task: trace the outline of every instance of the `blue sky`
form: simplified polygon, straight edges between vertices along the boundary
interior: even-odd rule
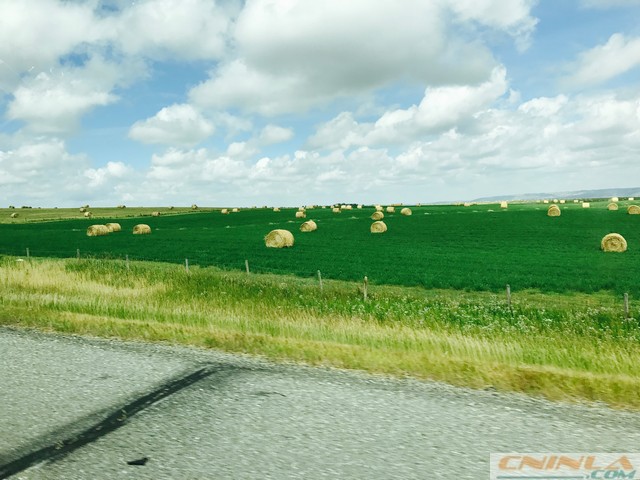
[[[43,206],[182,205],[235,206],[458,201],[518,193],[640,186],[640,0],[327,0],[320,2],[309,0],[0,0],[0,204]]]

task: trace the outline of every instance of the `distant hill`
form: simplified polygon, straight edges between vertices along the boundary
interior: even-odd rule
[[[503,200],[519,200],[558,199],[583,199],[594,198],[629,197],[640,197],[640,187],[634,187],[632,188],[615,188],[591,190],[584,190],[565,192],[547,192],[537,193],[515,194],[477,198],[473,202],[495,202]]]

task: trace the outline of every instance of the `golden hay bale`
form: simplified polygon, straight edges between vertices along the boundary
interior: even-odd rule
[[[298,218],[306,218],[306,213],[303,211],[298,211],[296,212],[295,213],[295,217]]]
[[[239,211],[239,209],[237,208],[233,208],[232,211],[234,213],[238,213]]]
[[[395,207],[391,206],[387,206],[386,211],[388,213],[395,213]]]
[[[384,217],[384,213],[380,211],[377,211],[373,213],[371,217],[372,220],[377,221],[382,220]]]
[[[121,225],[118,223],[108,223],[104,225],[109,229],[110,232],[117,232],[121,231]]]
[[[633,201],[636,199],[633,197],[628,197],[628,201]]]
[[[159,217],[160,216],[160,212],[159,211],[155,211],[151,213],[151,216],[155,217]]]
[[[608,210],[613,211],[617,211],[618,209],[618,205],[615,203],[609,203],[607,207]]]
[[[558,206],[554,204],[555,205],[551,205],[548,209],[547,215],[552,217],[556,217],[561,215],[561,211],[559,207]]]
[[[84,213],[84,217],[86,218],[90,218],[92,215],[92,213],[88,211],[85,211]]]
[[[403,215],[408,216],[412,215],[412,212],[410,208],[406,207],[405,207],[403,208],[402,208],[400,213]]]
[[[343,205],[342,204],[341,209],[346,210],[352,210],[352,205]]]
[[[136,235],[140,235],[149,234],[151,233],[151,229],[149,225],[143,224],[139,224],[134,226],[133,230],[133,234]]]
[[[385,223],[381,221],[376,221],[371,225],[370,229],[371,233],[383,233],[387,231],[387,227]]]
[[[16,218],[18,217],[18,213],[13,213],[9,216],[12,218]]]
[[[276,207],[272,209],[274,210],[272,211],[276,212],[280,212],[280,208]]]
[[[221,210],[221,214],[227,214],[229,213],[228,209],[224,208],[222,209]]]
[[[560,201],[557,199],[553,199],[553,203],[557,203],[556,204]]]
[[[462,205],[465,207],[469,207],[472,206],[472,203],[468,202],[466,202]]]
[[[575,203],[579,203],[579,200],[578,199],[574,199],[573,202]]]
[[[601,249],[605,252],[625,252],[627,249],[627,243],[625,239],[620,234],[614,233],[606,234],[603,238],[601,242]]]
[[[78,210],[82,213],[83,213],[87,211],[88,210],[84,207],[82,207]]]
[[[294,239],[293,235],[290,231],[281,229],[277,229],[268,233],[264,238],[266,247],[273,248],[279,248],[292,247],[294,244]]]
[[[301,224],[300,229],[301,232],[311,232],[317,230],[317,225],[312,219]]]
[[[545,200],[547,199],[543,200],[543,203],[548,204],[549,202],[549,200]]]
[[[383,211],[383,207],[380,205],[375,205],[376,212],[377,211]]]
[[[298,207],[298,211],[305,211],[305,207]]]
[[[508,202],[506,201],[501,201],[500,204],[500,208],[506,209],[507,207],[508,209]]]
[[[582,208],[590,208],[590,203],[588,202],[583,202],[582,204]]]
[[[627,209],[627,213],[633,215],[639,215],[640,213],[640,206],[636,205],[630,205]]]
[[[342,210],[338,207],[333,207],[332,210],[333,213],[340,213],[341,211]]]
[[[567,202],[563,199],[562,199],[558,202],[561,204],[565,204]]]
[[[363,205],[362,204],[358,204],[356,208],[358,209],[362,209],[363,207]]]
[[[191,209],[196,210],[198,209],[198,206],[196,204],[192,204]]]
[[[614,202],[618,202],[619,200],[619,198],[617,197],[612,197],[610,201],[616,203]]]
[[[105,225],[92,225],[87,228],[87,233],[86,231],[87,236],[101,236],[108,235],[110,232],[109,228]]]

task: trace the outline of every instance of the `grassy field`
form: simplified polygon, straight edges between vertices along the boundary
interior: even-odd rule
[[[546,204],[511,204],[505,211],[495,204],[466,207],[452,205],[413,207],[413,215],[385,214],[388,233],[373,236],[369,231],[373,207],[333,214],[330,209],[317,208],[307,211],[307,218],[317,221],[318,231],[304,234],[297,231],[302,220],[294,218],[294,210],[247,209],[223,216],[217,208],[194,212],[189,209],[92,209],[94,219],[81,219],[77,210],[16,209],[21,217],[9,219],[10,210],[0,209],[0,254],[24,255],[28,247],[32,256],[75,257],[78,249],[83,257],[124,258],[182,263],[188,258],[190,264],[242,270],[247,259],[253,272],[292,274],[304,278],[314,277],[319,269],[324,278],[355,281],[367,276],[372,284],[419,286],[430,289],[450,289],[499,292],[509,283],[513,292],[530,289],[548,292],[627,292],[634,298],[640,297],[640,285],[635,276],[640,269],[640,216],[626,214],[626,202],[620,202],[620,211],[607,211],[607,201],[592,201],[590,210],[573,203],[562,205],[562,215],[556,218],[546,217]],[[274,228],[290,229],[294,234],[296,243],[292,249],[266,249],[263,242],[264,235]],[[606,254],[600,251],[600,239],[610,232],[620,233],[628,240],[629,248],[625,254]],[[87,225],[117,220],[124,230],[104,237],[86,237]],[[133,236],[130,229],[140,222],[149,224],[154,232],[148,236]],[[162,211],[160,217],[148,217],[152,210]]]
[[[633,318],[623,318],[621,299],[611,293],[583,294],[559,294],[521,291],[508,309],[504,296],[492,293],[425,289],[418,287],[371,286],[365,302],[360,283],[327,280],[321,292],[317,281],[287,275],[253,274],[195,267],[187,274],[182,266],[167,263],[93,259],[29,259],[6,257],[0,259],[0,325],[68,333],[178,343],[259,355],[278,360],[286,360],[446,381],[452,384],[541,395],[551,399],[601,401],[616,406],[640,409],[640,316],[637,308],[632,309]]]

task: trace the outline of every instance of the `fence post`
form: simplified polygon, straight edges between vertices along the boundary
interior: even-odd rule
[[[78,248],[76,252],[77,259],[79,260],[80,258],[80,249]]]
[[[322,293],[323,290],[323,285],[322,278],[320,270],[317,271],[317,273],[319,282],[319,286]]]
[[[629,318],[629,298],[628,293],[624,293],[624,306],[625,318]]]
[[[245,259],[245,263],[246,273],[249,274],[250,272],[249,266],[248,259]]]
[[[364,301],[367,301],[367,294],[368,284],[368,280],[367,276],[364,277],[363,288],[363,295]]]
[[[185,267],[186,273],[189,273],[189,263],[187,258],[185,258]]]
[[[508,308],[511,310],[512,307],[511,302],[511,291],[510,286],[508,283],[506,286],[506,295]]]
[[[30,260],[30,251],[28,247],[26,249],[26,254],[27,260]]]

